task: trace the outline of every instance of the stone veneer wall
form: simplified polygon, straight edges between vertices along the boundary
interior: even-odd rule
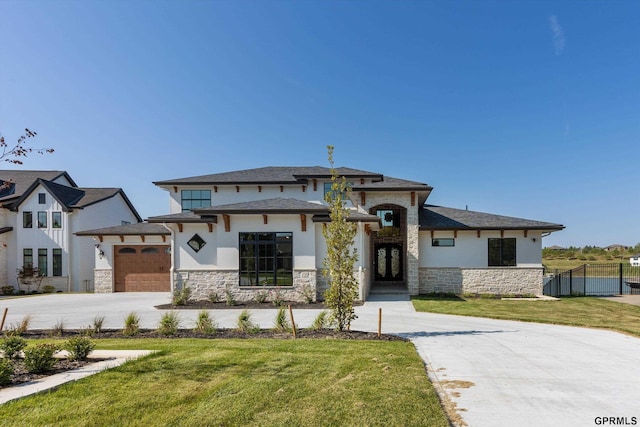
[[[369,294],[371,285],[369,271],[368,269],[354,269],[354,276],[359,284],[358,293],[359,299],[364,301]],[[325,277],[323,273],[324,269],[318,269],[316,279],[316,297],[318,301],[324,301],[324,295],[329,287],[329,282],[328,277]]]
[[[538,267],[520,268],[420,268],[420,294],[436,292],[463,294],[467,293],[476,294],[494,294],[499,295],[516,294],[521,295],[526,294],[541,295],[543,290],[543,269]]]
[[[253,301],[257,292],[266,291],[272,294],[277,290],[283,300],[301,302],[305,302],[305,291],[311,292],[315,302],[317,298],[316,283],[316,270],[294,270],[293,275],[294,286],[267,286],[239,287],[239,270],[179,270],[174,272],[174,287],[181,290],[185,283],[191,290],[191,298],[195,300],[207,300],[212,292],[217,293],[219,299],[223,300],[228,288],[234,294],[236,301],[241,302]]]
[[[94,269],[94,293],[113,293],[112,269]]]

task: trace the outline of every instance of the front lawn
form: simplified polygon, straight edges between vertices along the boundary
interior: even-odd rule
[[[53,392],[29,397],[0,406],[0,418],[3,426],[109,426],[116,425],[139,426],[165,426],[244,425],[281,426],[285,425],[318,426],[324,425],[447,426],[448,422],[435,392],[426,375],[423,363],[411,343],[402,341],[384,342],[377,341],[237,339],[221,340],[191,339],[107,339],[96,341],[100,349],[152,349],[160,352],[74,383],[67,384]]]
[[[420,296],[412,299],[416,311],[511,320],[534,322],[609,329],[640,336],[640,307],[591,297],[568,297],[562,298],[558,301],[517,301],[479,298],[439,297]]]

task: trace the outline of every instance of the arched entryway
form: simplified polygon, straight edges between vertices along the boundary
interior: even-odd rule
[[[369,212],[379,217],[381,222],[380,230],[372,233],[371,244],[371,268],[373,272],[371,276],[373,291],[377,288],[389,288],[406,289],[406,252],[407,216],[405,208],[391,204],[383,204],[372,207]]]

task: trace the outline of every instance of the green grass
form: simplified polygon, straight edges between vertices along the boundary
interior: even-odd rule
[[[558,301],[505,301],[497,299],[422,297],[416,297],[412,299],[416,311],[491,318],[587,327],[615,330],[633,335],[640,336],[640,307],[591,297],[568,297],[562,298]]]
[[[411,343],[398,341],[290,340],[248,339],[244,340],[152,339],[124,339],[120,340],[97,340],[99,349],[160,349],[158,353],[61,387],[53,392],[29,397],[0,406],[0,418],[3,426],[109,426],[116,425],[139,426],[174,426],[237,425],[284,426],[364,425],[405,426],[418,425],[447,426],[448,422],[436,394],[425,373],[424,366]]]

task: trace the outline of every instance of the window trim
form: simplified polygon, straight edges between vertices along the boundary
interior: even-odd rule
[[[432,238],[432,242],[431,246],[434,247],[455,247],[455,238]],[[446,243],[450,243],[451,244],[446,244]]]
[[[38,271],[40,276],[48,276],[48,249],[46,248],[38,248]]]
[[[487,257],[488,267],[517,267],[517,240],[514,236],[513,238],[487,238]],[[492,262],[492,253],[491,242],[495,242],[499,242],[499,259],[498,264]],[[510,259],[505,261],[505,250],[509,249],[505,247],[505,242],[513,242],[513,260]]]
[[[62,275],[62,249],[60,248],[53,248],[52,251],[52,276],[57,277],[61,277]]]
[[[293,271],[294,254],[293,243],[293,232],[238,232],[239,252],[239,286],[244,288],[249,287],[284,287],[288,288],[294,286]],[[290,251],[288,255],[284,256],[278,256],[278,243],[286,243],[290,244]],[[243,274],[248,274],[255,273],[255,283],[243,284]],[[263,255],[261,257],[260,247],[268,245],[272,248],[273,256]],[[243,270],[243,261],[253,259],[255,268],[251,271],[247,270]],[[260,270],[260,261],[272,260],[272,268],[268,270]],[[253,247],[253,256],[243,256],[243,245],[248,245]],[[291,269],[278,269],[278,262],[280,259],[284,265],[287,259]],[[257,283],[263,277],[271,279],[272,283]],[[271,235],[271,239],[260,239],[261,236]],[[253,235],[253,240],[245,240],[249,235]],[[280,280],[288,282],[283,284],[278,283]]]
[[[46,229],[48,226],[48,216],[47,211],[38,211],[37,214],[37,228],[42,229]],[[43,219],[44,217],[44,221],[41,222],[42,213],[43,215],[44,213]]]
[[[33,212],[31,211],[23,211],[23,228],[33,228]],[[28,215],[29,220],[28,222],[26,221],[27,217]]]
[[[60,211],[53,211],[52,214],[52,228],[55,229],[61,229],[62,227],[62,212]],[[57,227],[56,224],[56,216],[57,216],[59,221],[58,222]]]

